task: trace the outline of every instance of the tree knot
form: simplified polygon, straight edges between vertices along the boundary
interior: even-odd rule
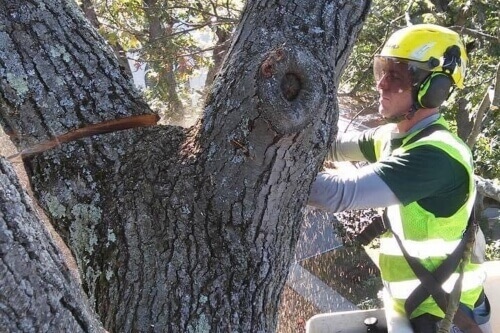
[[[285,56],[285,52],[282,47],[277,49],[272,51],[271,51],[268,56],[263,62],[260,69],[261,69],[261,73],[263,77],[268,78],[269,78],[274,75],[276,71],[275,70],[277,62],[283,60]]]
[[[320,110],[326,96],[326,82],[321,68],[313,54],[303,48],[287,46],[278,48],[271,51],[266,55],[260,67],[259,74],[256,79],[259,102],[259,110],[277,133],[284,134],[299,131],[307,125],[314,115],[316,110]]]
[[[301,80],[299,76],[297,74],[293,73],[286,73],[281,82],[281,90],[285,98],[289,101],[293,101],[298,95],[301,89]]]

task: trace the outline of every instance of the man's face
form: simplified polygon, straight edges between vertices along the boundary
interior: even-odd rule
[[[412,76],[409,68],[408,63],[399,61],[392,58],[376,57],[374,63],[374,74],[376,83],[376,87],[380,95],[379,102],[379,114],[386,118],[394,118],[405,114],[409,112],[412,105]]]

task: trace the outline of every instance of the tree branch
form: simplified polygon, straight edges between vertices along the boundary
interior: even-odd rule
[[[475,177],[477,188],[478,193],[484,196],[495,200],[499,202],[500,202],[500,185],[497,181],[483,178],[477,175],[475,175]]]
[[[39,218],[32,202],[22,187],[11,164],[4,158],[0,156],[0,279],[1,283],[0,316],[1,330],[7,332],[32,331],[69,332],[87,332],[92,333],[105,332],[83,293],[79,284],[66,265],[61,252]]]
[[[490,109],[496,109],[500,103],[500,85],[496,84],[499,82],[500,74],[500,62],[497,66],[497,72],[496,70],[495,80],[493,83],[493,88],[487,89],[486,93],[485,93],[476,113],[474,124],[472,130],[467,139],[466,144],[471,148],[476,144],[477,138],[481,131],[482,120],[486,112]]]
[[[471,36],[478,38],[483,38],[492,42],[499,42],[500,38],[495,36],[484,33],[484,32],[468,28],[461,26],[449,26],[450,29],[460,33],[465,33]]]
[[[491,105],[490,108],[493,110],[498,109],[500,106],[500,63],[498,63],[497,68],[495,80],[493,84],[488,91]]]
[[[477,138],[481,131],[482,121],[483,118],[490,105],[489,95],[487,90],[476,112],[475,119],[472,130],[468,137],[466,141],[467,145],[472,149],[474,146],[477,140]]]

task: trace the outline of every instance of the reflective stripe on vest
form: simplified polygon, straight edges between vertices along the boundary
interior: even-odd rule
[[[408,245],[405,247],[410,256],[421,259],[424,259],[432,257],[436,255],[436,249],[439,249],[441,253],[448,255],[453,252],[460,242],[460,239],[456,240],[446,241],[442,239],[431,239],[424,241],[418,241],[406,240],[404,244]],[[396,256],[404,256],[395,238],[391,237],[382,237],[380,240],[381,247],[383,247],[383,253],[387,255]]]
[[[420,285],[420,280],[416,279],[411,279],[413,280],[409,280],[398,282],[388,282],[384,281],[384,285],[390,293],[391,297],[398,299],[407,299],[413,290]],[[483,268],[478,268],[478,269],[464,273],[462,284],[462,292],[466,292],[472,290],[476,288],[483,283],[486,277],[486,273]],[[453,273],[442,285],[443,290],[450,294],[459,276],[459,273]]]

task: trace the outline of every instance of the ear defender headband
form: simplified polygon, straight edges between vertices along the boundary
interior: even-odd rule
[[[440,106],[449,96],[451,94],[453,83],[452,75],[457,65],[461,67],[461,58],[460,60],[461,53],[460,48],[456,45],[452,45],[445,50],[444,59],[442,67],[442,71],[437,72],[433,72],[424,79],[417,89],[416,98],[416,103],[419,108],[435,108]],[[438,63],[435,58],[430,58],[429,63],[431,68],[437,67],[436,63]]]

